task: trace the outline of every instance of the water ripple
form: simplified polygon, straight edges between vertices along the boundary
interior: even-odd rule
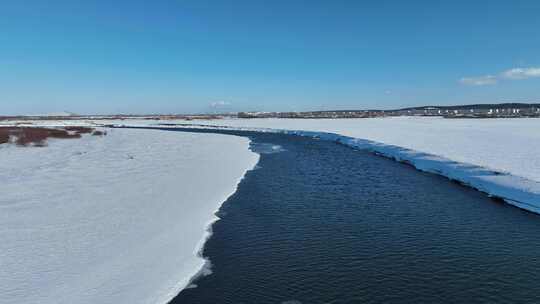
[[[213,274],[196,281],[197,288],[184,290],[172,303],[273,303],[277,304],[336,303],[540,303],[540,290],[537,285],[540,280],[540,242],[537,237],[540,227],[540,217],[497,202],[476,191],[450,182],[446,179],[417,171],[406,165],[328,142],[277,134],[252,135],[252,148],[258,151],[272,151],[272,146],[281,146],[280,153],[261,152],[260,169],[249,172],[234,195],[223,206],[220,212],[221,220],[215,224],[213,237],[207,243],[204,253],[213,263]]]

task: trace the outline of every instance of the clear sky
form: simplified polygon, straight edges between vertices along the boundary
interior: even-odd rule
[[[203,112],[215,110],[259,110],[280,111],[299,110],[389,108],[430,104],[457,104],[513,101],[540,102],[540,0],[447,1],[277,0],[179,0],[173,1],[99,0],[2,0],[0,6],[0,114],[39,114],[67,111],[83,114],[98,113],[162,113]]]

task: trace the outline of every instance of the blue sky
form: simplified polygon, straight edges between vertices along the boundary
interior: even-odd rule
[[[4,0],[0,8],[0,115],[48,113],[62,111],[81,113],[162,113],[203,112],[218,110],[267,110],[271,111],[386,108],[431,104],[455,104],[510,101],[540,102],[540,1],[343,1],[254,0],[238,1],[181,1],[76,1],[26,1]]]

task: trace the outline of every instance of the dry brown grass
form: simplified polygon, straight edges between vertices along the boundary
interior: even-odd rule
[[[21,146],[26,146],[32,143],[38,146],[44,146],[47,138],[55,138],[64,139],[79,138],[82,136],[78,133],[72,134],[66,130],[58,129],[36,128],[30,128],[26,127],[21,129],[20,127],[21,131],[17,138],[16,143]]]
[[[11,135],[15,138],[15,143],[20,146],[29,146],[31,143],[34,146],[42,147],[46,145],[46,141],[48,138],[67,139],[81,138],[81,134],[103,135],[107,134],[102,131],[95,131],[94,129],[85,127],[66,127],[61,129],[55,128],[29,127],[0,127],[0,144],[8,143]]]
[[[7,128],[1,127],[0,128],[0,144],[7,143],[8,143],[10,136],[8,131]]]
[[[107,134],[105,131],[102,131],[96,130],[92,132],[92,135],[95,136],[103,136]]]

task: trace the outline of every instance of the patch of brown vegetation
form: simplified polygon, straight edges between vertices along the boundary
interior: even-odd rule
[[[27,146],[33,143],[33,146],[42,147],[46,145],[46,141],[48,138],[67,139],[81,138],[81,134],[103,135],[107,134],[102,131],[97,131],[92,128],[84,127],[47,128],[39,127],[0,127],[0,144],[8,143],[11,136],[16,139],[13,141],[20,146]]]
[[[62,139],[79,138],[82,136],[76,133],[71,135],[68,131],[59,129],[35,128],[23,127],[25,128],[20,128],[21,132],[17,136],[16,144],[20,146],[26,146],[32,143],[38,146],[44,146],[47,138],[57,138]]]
[[[107,134],[105,131],[102,131],[96,130],[92,132],[92,135],[95,136],[103,136]]]
[[[92,133],[92,132],[94,129],[88,127],[72,126],[68,126],[63,129],[67,131],[72,131],[77,133],[78,134],[87,134]]]
[[[0,128],[0,144],[8,143],[9,141],[10,136],[9,134],[4,128]]]

